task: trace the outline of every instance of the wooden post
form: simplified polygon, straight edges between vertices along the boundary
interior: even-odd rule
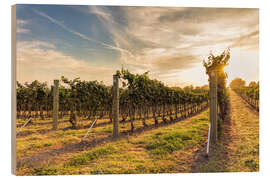
[[[118,129],[119,123],[119,82],[118,75],[113,75],[113,100],[112,105],[113,121],[113,136],[114,138],[118,137],[119,133],[119,127]]]
[[[210,134],[210,145],[212,145],[216,143],[217,139],[217,105],[217,76],[215,71],[212,71],[210,74],[210,121],[211,125]]]
[[[56,130],[57,130],[58,124],[58,118],[59,102],[59,80],[54,80],[53,95],[53,129]]]

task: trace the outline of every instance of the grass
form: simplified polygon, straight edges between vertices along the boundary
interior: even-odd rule
[[[147,143],[146,148],[148,150],[153,154],[162,155],[166,155],[166,154],[174,152],[174,151],[182,149],[185,145],[185,144],[189,142],[186,141],[192,140],[192,132],[184,132],[174,131],[167,134],[163,135],[161,134],[163,133],[158,134],[160,133],[155,134],[150,140],[145,143]]]
[[[179,172],[179,165],[177,165],[183,161],[183,157],[187,159],[186,166],[189,166],[189,162],[192,158],[192,153],[207,139],[208,121],[208,111],[194,117],[163,127],[144,132],[137,135],[122,138],[116,141],[104,142],[95,147],[89,148],[83,151],[74,153],[59,154],[53,161],[49,161],[34,169],[30,167],[22,167],[18,169],[18,174],[25,175],[38,175],[69,174],[106,174],[153,173],[160,173]],[[53,136],[57,138],[66,138],[77,135],[80,130],[76,130],[76,134],[68,133],[70,130],[66,132],[58,132],[48,136]],[[93,132],[99,136],[98,134],[109,130],[110,126],[104,127],[95,127]],[[141,121],[137,121],[137,126],[142,125]],[[129,124],[120,124],[128,128],[129,128]],[[184,157],[182,154],[183,152],[187,152]],[[188,171],[190,169],[184,169],[184,171]],[[56,143],[60,143],[58,139]]]
[[[208,124],[209,111],[204,112],[194,117],[186,119],[170,125],[123,137],[115,141],[103,142],[94,147],[85,147],[79,151],[58,153],[57,156],[48,157],[45,161],[39,162],[36,166],[32,167],[25,164],[17,168],[17,175],[59,175],[82,174],[126,174],[157,173],[201,172],[250,172],[259,171],[259,120],[258,116],[251,113],[242,101],[233,94],[231,97],[232,104],[231,121],[223,122],[222,136],[212,151],[208,159],[197,156],[206,151],[202,147],[207,141]],[[86,132],[88,128],[74,130],[72,129],[60,130],[71,125],[68,123],[61,123],[58,131],[51,131],[44,134],[38,133],[38,130],[50,129],[50,126],[42,126],[30,125],[24,128],[22,132],[32,131],[36,133],[23,137],[17,137],[17,158],[27,157],[54,149],[58,149],[79,142]],[[91,130],[87,139],[89,141],[111,135],[112,125],[108,124],[100,127],[95,127]],[[130,130],[130,123],[120,124],[120,131]],[[135,121],[135,127],[138,128],[143,126],[141,121]],[[153,119],[150,119],[145,122],[150,125],[154,123]],[[83,120],[82,125],[89,125],[89,122]],[[109,120],[100,120],[98,123],[104,122]]]
[[[59,124],[59,130],[54,131],[50,131],[44,134],[38,133],[38,131],[43,130],[49,130],[51,129],[50,125],[43,126],[37,125],[30,125],[25,127],[21,132],[23,133],[28,132],[32,132],[32,134],[25,136],[16,138],[17,144],[17,158],[24,158],[44,151],[55,148],[59,148],[64,146],[68,144],[72,144],[80,142],[81,138],[83,137],[87,130],[85,127],[85,129],[81,129],[75,130],[73,129],[61,130],[70,126],[70,123],[66,122],[67,123],[63,123]],[[91,133],[90,131],[88,138],[96,138],[96,136],[95,131],[92,131]],[[101,130],[95,130],[99,131],[99,135],[100,135],[107,134]],[[84,126],[85,125],[89,124],[89,122],[84,122]]]
[[[207,160],[202,161],[198,163],[198,167],[197,172],[259,172],[259,115],[254,112],[250,112],[248,105],[241,100],[234,92],[231,92],[231,111],[230,115],[231,119],[223,123],[223,134],[220,139],[216,147],[214,148],[212,153]]]
[[[86,164],[90,161],[96,159],[100,158],[102,156],[114,153],[115,151],[115,149],[111,146],[107,146],[105,147],[101,147],[94,150],[90,151],[86,153],[80,154],[76,156],[74,156],[72,160],[64,164],[64,167],[73,166],[78,166]]]
[[[69,144],[80,143],[81,139],[85,134],[88,128],[92,122],[92,120],[84,120],[80,121],[79,125],[84,126],[86,128],[74,129],[70,129],[71,124],[69,122],[59,123],[58,130],[52,131],[52,124],[43,125],[31,124],[23,128],[20,133],[25,134],[29,134],[25,136],[17,136],[17,157],[18,159],[27,157],[50,149],[59,148],[63,147]],[[113,124],[108,124],[106,125],[92,128],[88,135],[87,140],[90,141],[99,138],[103,138],[112,135]],[[130,130],[130,123],[126,123],[124,124],[120,124],[119,127],[120,132]],[[52,142],[52,145],[46,147],[46,148],[42,149],[40,148],[44,146],[39,144],[44,141]],[[50,122],[53,120],[49,119],[42,120],[38,118],[35,120],[33,119],[33,123]],[[141,120],[134,121],[134,126],[137,128],[143,127]],[[109,119],[98,119],[97,124],[109,122]],[[149,125],[153,125],[155,120],[149,119],[145,121]],[[59,121],[67,120],[69,117],[65,117]],[[18,123],[22,121],[21,119],[18,119]],[[18,126],[17,131],[21,128]],[[44,131],[46,133],[39,133]]]
[[[56,169],[46,168],[48,167],[45,167],[41,168],[34,168],[35,175],[41,176],[46,175],[57,175],[57,170]]]

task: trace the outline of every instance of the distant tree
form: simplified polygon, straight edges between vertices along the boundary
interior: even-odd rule
[[[194,89],[193,85],[189,85],[191,86],[187,86],[182,89],[187,92],[188,91],[192,91]]]
[[[231,81],[230,86],[230,88],[235,89],[235,88],[244,87],[246,83],[245,81],[240,78],[235,78],[235,79]]]
[[[259,84],[254,81],[252,81],[249,83],[249,87],[254,87],[258,85]]]
[[[205,90],[209,90],[209,85],[206,84],[206,85],[201,86],[201,89]]]
[[[182,90],[182,88],[180,87],[171,87],[172,89],[177,90]]]

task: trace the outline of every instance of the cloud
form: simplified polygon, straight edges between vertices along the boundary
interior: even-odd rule
[[[16,27],[16,31],[17,33],[21,33],[28,34],[32,32],[28,29],[23,26],[30,24],[29,23],[29,22],[25,20],[19,19],[17,19],[16,22],[17,26]]]
[[[17,25],[23,25],[28,24],[28,21],[20,19],[17,19],[16,21]]]
[[[112,68],[109,68],[93,66],[89,65],[86,61],[77,59],[73,57],[64,54],[53,49],[54,45],[46,42],[36,41],[30,42],[18,42],[17,47],[18,47],[17,58],[17,79],[21,82],[37,80],[44,81],[58,79],[63,76],[70,78],[80,77],[81,79],[88,80],[101,80],[107,84],[111,84],[112,74],[116,71]],[[45,46],[48,48],[41,48]],[[48,49],[49,46],[52,49]]]
[[[92,14],[94,14],[98,17],[106,21],[107,22],[115,23],[115,22],[112,15],[106,12],[107,11],[102,11],[99,7],[95,6],[89,6],[89,10],[88,12]]]
[[[21,41],[17,43],[18,46],[20,51],[24,51],[26,49],[34,49],[32,50],[37,49],[44,48],[51,49],[55,49],[55,45],[51,43],[42,41]]]
[[[194,81],[199,82],[203,73],[202,60],[209,55],[210,50],[217,51],[221,51],[228,47],[244,49],[243,53],[247,50],[258,51],[259,45],[259,9],[221,8],[191,8],[169,7],[136,7],[92,6],[88,8],[76,8],[86,15],[95,16],[102,24],[102,31],[106,31],[114,42],[111,44],[96,40],[72,29],[60,21],[40,11],[34,10],[36,14],[59,26],[64,30],[84,40],[94,43],[100,44],[107,48],[119,52],[119,59],[117,59],[118,67],[122,65],[135,73],[141,73],[149,70],[151,76],[170,84],[184,84],[178,80],[180,76],[195,76],[196,72],[201,71],[197,78],[190,78]],[[59,77],[59,74],[65,74],[73,77],[78,76],[88,79],[101,79],[109,83],[114,70],[89,65],[84,60],[80,60],[56,51],[55,47],[53,44],[36,41],[30,43],[26,42],[21,42],[20,47],[25,50],[19,52],[18,61],[27,69],[32,68],[30,72],[45,72],[44,80],[46,73],[53,77]],[[19,23],[22,27],[29,22],[20,21]],[[27,30],[21,30],[21,33],[28,33]],[[187,83],[184,77],[182,77],[183,83]],[[207,78],[203,81],[207,83]]]
[[[170,56],[166,57],[162,57],[158,59],[153,62],[152,63],[153,68],[157,70],[157,71],[169,73],[167,72],[169,71],[177,70],[178,71],[186,69],[193,67],[193,64],[198,62],[198,57],[191,55],[183,55],[179,54],[179,55]]]
[[[255,31],[254,31],[250,33],[240,36],[230,47],[232,48],[237,47],[252,49],[258,49],[259,47],[259,31],[257,30]]]
[[[17,27],[17,33],[27,33],[25,34],[32,32],[28,29],[22,28]]]
[[[102,45],[107,48],[122,52],[129,54],[131,56],[133,56],[128,50],[105,43],[91,38],[83,34],[73,30],[57,20],[48,15],[43,12],[38,11],[34,9],[34,12],[47,19],[53,23],[59,26],[65,30],[85,40],[97,43]]]
[[[254,8],[199,8],[194,7],[190,8],[181,8],[166,12],[160,15],[158,19],[160,22],[167,23],[172,23],[180,21],[191,22],[196,22],[200,23],[205,22],[211,22],[221,20],[231,20],[233,23],[234,19],[232,18],[236,17],[240,18],[244,18],[243,16],[251,15],[256,14],[258,13],[258,9]],[[224,24],[224,21],[220,21],[223,22]]]
[[[122,7],[123,16],[127,23],[123,25],[118,21],[119,17],[110,12],[116,9],[104,8],[95,8],[94,12],[103,19],[104,24],[107,26],[114,38],[115,44],[120,48],[124,48],[131,52],[135,56],[133,58],[121,53],[121,63],[138,72],[145,70],[155,71],[158,74],[179,71],[197,66],[202,60],[211,50],[218,51],[226,49],[228,47],[234,48],[239,47],[249,49],[258,47],[258,35],[259,13],[258,9],[253,9],[245,8],[241,9],[237,8],[193,8],[149,7]]]

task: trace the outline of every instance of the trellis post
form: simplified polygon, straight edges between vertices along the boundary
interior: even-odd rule
[[[210,145],[212,145],[216,143],[217,139],[217,123],[218,125],[217,118],[217,83],[217,76],[216,71],[211,71],[210,74],[210,109],[210,122],[211,126],[210,131]]]
[[[53,129],[56,130],[57,130],[58,126],[58,118],[59,102],[59,80],[54,80],[53,93]]]
[[[113,75],[113,95],[112,93],[113,97],[112,107],[113,117],[113,136],[114,138],[118,137],[119,133],[119,127],[118,129],[119,123],[119,79],[118,75]]]

